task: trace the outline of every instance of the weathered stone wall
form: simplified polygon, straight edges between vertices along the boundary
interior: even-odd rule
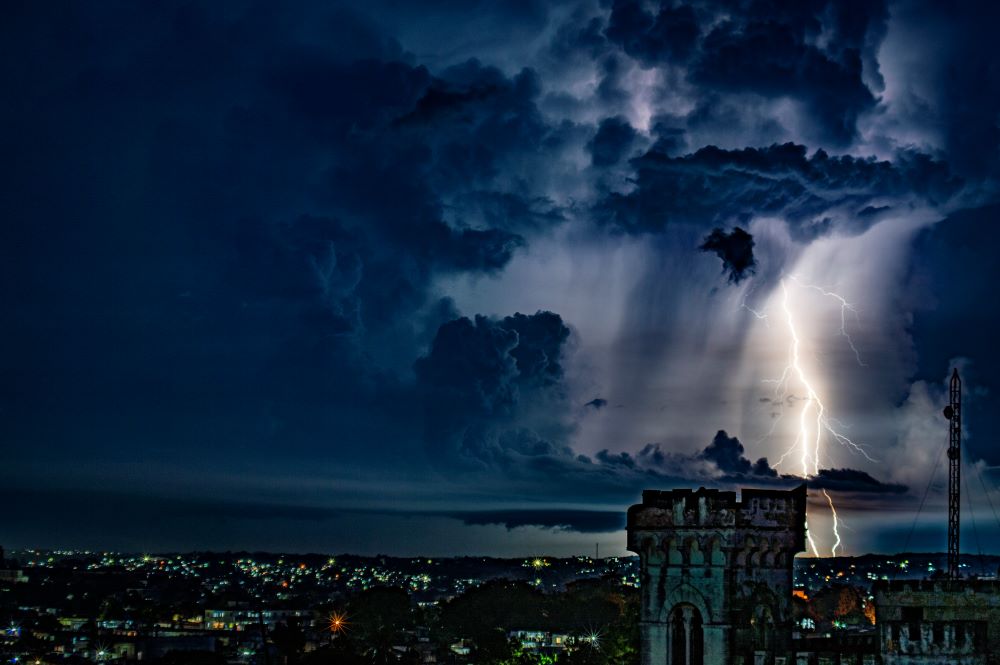
[[[961,665],[983,665],[1000,662],[1000,583],[988,580],[931,580],[913,581],[878,582],[874,587],[877,623],[883,662],[887,665],[931,665],[955,663]]]

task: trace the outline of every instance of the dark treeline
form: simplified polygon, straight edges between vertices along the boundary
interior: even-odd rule
[[[559,593],[544,593],[522,581],[494,580],[436,606],[416,607],[404,590],[396,588],[375,588],[360,593],[333,611],[344,618],[343,630],[331,633],[330,643],[308,654],[301,653],[294,626],[275,632],[272,639],[287,664],[318,665],[322,663],[419,663],[432,653],[436,662],[473,662],[486,665],[559,663],[597,665],[633,665],[638,662],[638,590],[608,578],[601,580],[580,580]],[[535,631],[568,636],[570,644],[563,650],[524,649],[520,640],[510,635],[515,631]]]

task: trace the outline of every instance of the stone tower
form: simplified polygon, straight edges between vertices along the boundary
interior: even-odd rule
[[[642,599],[641,626],[642,665],[780,665],[790,662],[792,568],[794,556],[805,549],[806,485],[790,490],[743,489],[740,501],[734,491],[704,490],[643,491],[642,504],[632,505],[628,512],[628,549],[640,555]]]

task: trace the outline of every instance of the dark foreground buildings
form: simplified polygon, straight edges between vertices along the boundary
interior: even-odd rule
[[[886,665],[933,664],[982,665],[1000,662],[1000,583],[996,579],[931,580],[878,581],[874,587],[882,662]]]
[[[877,633],[794,639],[792,616],[792,569],[794,556],[805,549],[806,486],[790,490],[743,489],[738,499],[736,492],[705,489],[643,492],[643,501],[628,510],[628,549],[640,555],[642,600],[640,633],[643,665],[989,665],[1000,662],[1000,581],[980,579],[946,579],[919,581],[881,581],[875,587]]]

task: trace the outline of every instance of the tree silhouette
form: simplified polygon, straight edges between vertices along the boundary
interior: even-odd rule
[[[289,617],[287,621],[280,623],[272,630],[270,635],[271,641],[282,657],[285,665],[293,665],[297,663],[304,649],[306,640],[305,635],[300,625],[298,617]]]

